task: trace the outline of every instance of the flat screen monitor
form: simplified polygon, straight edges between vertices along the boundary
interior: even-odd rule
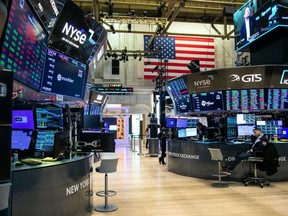
[[[35,128],[34,115],[33,110],[12,110],[12,129],[17,129],[34,130]]]
[[[237,128],[238,132],[238,136],[249,136],[253,134],[253,131],[255,127],[254,125],[238,125]]]
[[[236,118],[237,125],[255,125],[255,114],[238,114],[237,113]]]
[[[67,1],[64,6],[49,37],[49,42],[48,46],[53,48],[63,53],[79,60],[86,63],[90,58],[89,58],[91,54],[95,54],[95,50],[101,49],[102,44],[105,40],[107,36],[107,33],[103,26],[94,20],[91,15],[90,15],[85,12],[72,1]]]
[[[222,111],[224,110],[223,99],[222,91],[216,91],[212,92],[198,93],[192,94],[193,105],[194,107],[194,112],[199,112],[218,111]]]
[[[188,119],[187,127],[191,128],[195,128],[197,123],[200,122],[200,119]],[[206,123],[205,125],[207,125]]]
[[[175,128],[176,126],[177,119],[173,118],[166,118],[166,128]]]
[[[178,129],[178,138],[186,138],[186,128],[180,128],[182,129]]]
[[[190,96],[188,89],[183,77],[181,77],[172,80],[168,82],[166,87],[167,91],[171,98],[173,102],[175,114],[177,114],[193,112],[191,99]]]
[[[264,98],[264,89],[243,89],[239,90],[227,90],[226,93],[226,110],[231,111],[252,110],[264,110],[265,101]]]
[[[11,149],[14,150],[29,150],[29,149],[33,134],[33,131],[31,130],[12,130],[12,142]]]
[[[89,104],[94,104],[98,106],[103,106],[106,102],[108,98],[108,95],[104,93],[96,91],[90,91],[89,100]]]
[[[70,151],[70,139],[69,132],[67,131],[59,131],[61,132],[56,132],[54,135],[54,140],[53,157],[56,158],[62,159],[64,158],[68,158]]]
[[[49,33],[51,32],[62,9],[66,1],[67,0],[51,0],[47,1],[39,0],[29,0],[34,9],[34,10],[40,19],[43,24],[45,28]]]
[[[46,53],[45,62],[45,66],[43,70],[43,74],[41,87],[41,91],[47,93],[57,94],[75,98],[83,99],[84,95],[87,75],[87,66],[86,64],[71,58],[52,49],[48,48]]]
[[[35,148],[36,151],[39,151],[51,154],[53,154],[54,146],[54,134],[59,131],[49,130],[44,130],[42,131],[38,131]]]
[[[178,118],[177,120],[176,127],[179,128],[186,128],[188,123],[188,119],[184,118]]]
[[[12,0],[8,21],[5,34],[3,36],[4,40],[0,58],[0,65],[4,65],[4,68],[11,69],[14,73],[14,78],[24,84],[39,92],[40,87],[42,70],[44,65],[47,40],[47,37],[43,29],[27,3],[25,0],[17,1],[19,0]]]
[[[277,128],[277,132],[278,138],[283,138],[287,139],[288,137],[288,128],[283,128],[285,127],[281,128]]]
[[[270,110],[283,110],[288,109],[288,89],[268,89],[267,109]],[[283,79],[282,77],[281,79]]]
[[[197,128],[186,128],[186,137],[198,136],[197,135]]]
[[[83,129],[86,130],[90,130],[97,129],[101,128],[100,115],[84,115],[84,120]]]
[[[257,128],[261,129],[261,131],[265,134],[270,135],[277,134],[277,129],[281,129],[283,127],[283,123],[282,120],[263,120],[261,121],[256,121]]]
[[[80,141],[82,141],[90,143],[94,141],[97,141],[98,149],[104,152],[115,152],[115,133],[113,132],[108,132],[102,133],[104,132],[85,131],[80,133]]]
[[[115,131],[117,131],[117,125],[109,125],[109,130],[110,132]]]
[[[55,129],[62,129],[63,127],[63,119],[62,108],[53,108],[48,107],[50,108],[45,107],[47,108],[36,108],[36,116],[37,128],[40,129],[50,129],[48,128]]]

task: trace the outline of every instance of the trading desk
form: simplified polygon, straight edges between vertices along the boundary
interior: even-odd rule
[[[182,175],[206,179],[216,179],[211,175],[217,173],[217,169],[218,169],[216,161],[211,161],[211,157],[208,148],[220,148],[224,157],[225,161],[233,161],[236,155],[248,149],[251,144],[247,143],[240,143],[236,144],[232,142],[220,142],[190,141],[172,140],[168,140],[167,143],[167,164],[168,170],[174,173]],[[288,154],[288,142],[274,142],[275,146],[280,154],[279,161],[280,166],[277,173],[272,176],[266,176],[264,171],[264,173],[260,172],[258,173],[265,175],[268,180],[275,181],[288,181],[288,160],[287,162]],[[249,163],[243,161],[236,167],[229,178],[229,179],[240,180],[242,175],[249,170]]]
[[[93,161],[93,154],[86,153],[81,155],[75,155],[69,159],[53,162],[44,162],[40,165],[31,166],[27,165],[24,165],[20,167],[12,167],[12,178],[11,213],[12,216],[26,215],[33,216],[49,216],[53,215],[70,216],[74,215],[77,216],[87,214],[86,208],[90,203],[89,191],[92,191],[91,172]]]

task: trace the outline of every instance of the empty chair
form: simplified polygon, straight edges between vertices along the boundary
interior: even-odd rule
[[[263,188],[264,184],[268,186],[270,185],[270,182],[264,179],[266,178],[262,177],[259,177],[258,174],[258,169],[257,165],[258,163],[262,163],[264,160],[264,158],[262,157],[249,157],[247,160],[247,162],[250,162],[253,166],[253,175],[251,176],[249,176],[243,180],[245,186],[249,186],[247,185],[251,183],[259,184],[260,187]]]
[[[101,161],[100,166],[96,168],[96,172],[103,173],[105,173],[105,187],[104,191],[100,191],[96,192],[96,195],[101,197],[105,197],[105,201],[104,205],[99,205],[94,208],[96,211],[103,212],[109,212],[117,210],[118,208],[117,206],[112,204],[108,204],[108,197],[110,196],[114,196],[118,193],[116,191],[108,190],[108,173],[112,173],[117,171],[118,157],[116,153],[102,153],[101,157]]]
[[[223,157],[222,153],[220,149],[212,148],[208,148],[209,151],[211,156],[211,160],[217,161],[218,165],[218,174],[211,174],[214,176],[218,177],[218,182],[216,183],[212,183],[212,186],[215,187],[228,187],[228,184],[224,183],[222,183],[221,178],[224,177],[228,176],[228,174],[226,174],[222,173],[221,168],[221,162],[223,161]]]

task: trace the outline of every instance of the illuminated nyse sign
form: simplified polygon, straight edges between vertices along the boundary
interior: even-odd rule
[[[125,87],[127,88],[121,87],[94,87],[90,90],[98,91],[106,94],[113,95],[118,95],[133,94],[133,88],[131,87]]]
[[[87,38],[87,35],[80,30],[79,30],[72,25],[66,22],[62,30],[62,33],[66,33],[64,34],[71,38],[75,41],[79,41],[80,44],[84,44]],[[89,38],[89,39],[93,39],[92,38],[94,34],[94,31],[91,29],[88,30],[90,34],[89,36],[88,34]]]

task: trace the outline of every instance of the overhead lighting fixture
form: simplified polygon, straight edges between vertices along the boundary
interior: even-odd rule
[[[111,57],[111,53],[107,52],[106,54],[109,59]]]
[[[128,55],[125,55],[125,61],[128,61]]]
[[[112,24],[109,26],[111,31],[112,31],[112,34],[115,34],[116,32],[114,26]]]
[[[127,28],[128,26],[128,32],[131,32],[131,27],[132,27],[131,23],[128,23]]]
[[[142,55],[140,53],[139,55],[139,61],[143,60],[142,59]]]
[[[188,65],[187,63],[187,67],[191,72],[192,73],[200,72],[200,61],[198,60],[191,60],[191,61]]]
[[[136,59],[137,58],[137,54],[133,54],[133,58]]]
[[[113,16],[113,4],[111,0],[108,1],[107,3],[107,1],[104,3],[108,5],[108,16],[111,16],[109,17]]]
[[[112,56],[115,60],[116,59],[118,58],[118,55],[115,53],[113,53]]]
[[[143,17],[147,17],[147,11],[143,11],[142,15]]]
[[[156,65],[152,71],[153,74],[156,70],[160,69],[159,68],[159,65],[157,65],[157,67]]]
[[[163,13],[163,8],[165,7],[165,3],[161,3],[159,4],[161,5],[157,6],[157,10],[156,13],[157,17],[162,17]]]

